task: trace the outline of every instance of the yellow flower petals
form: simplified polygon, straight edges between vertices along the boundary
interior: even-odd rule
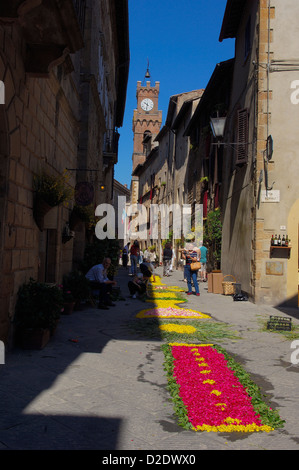
[[[232,424],[241,424],[242,421],[236,418],[227,417],[224,421],[224,422]]]
[[[221,410],[224,411],[225,411],[225,409],[227,405],[226,403],[218,403],[214,405],[217,406],[221,407]]]
[[[163,324],[165,325],[159,325],[159,329],[166,331],[179,333],[183,333],[190,334],[196,332],[196,328],[193,327],[189,325],[168,324],[167,324]]]
[[[223,393],[217,390],[213,390],[209,393],[214,394],[217,396],[219,396]]]
[[[237,425],[231,424],[227,425],[225,424],[217,426],[203,425],[192,428],[196,431],[219,432],[262,432],[260,431],[269,432],[275,430],[269,426],[265,425],[261,426],[257,426],[254,422],[253,424],[246,425],[242,425],[238,424]]]

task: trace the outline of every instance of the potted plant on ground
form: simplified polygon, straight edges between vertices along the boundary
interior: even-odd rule
[[[34,176],[33,182],[34,198],[33,216],[40,230],[43,231],[44,225],[44,217],[51,209],[65,201],[70,200],[73,196],[73,189],[67,184],[68,178],[67,172],[63,172],[62,174],[57,176],[48,174],[44,171],[39,174]]]
[[[63,284],[58,287],[62,289],[63,299],[63,308],[62,313],[66,315],[70,315],[73,311],[75,304],[75,298],[71,291],[65,288],[63,285]]]
[[[19,290],[15,311],[14,322],[16,326],[17,340],[24,349],[41,349],[47,344],[57,325],[63,306],[63,296],[61,291],[57,286],[44,283],[40,283],[31,278],[29,282],[22,285]]]
[[[85,276],[82,272],[77,270],[73,270],[73,271],[63,277],[63,285],[65,291],[70,291],[74,298],[75,304],[74,308],[76,310],[80,309],[82,301],[88,299],[90,296],[90,290],[89,283]]]

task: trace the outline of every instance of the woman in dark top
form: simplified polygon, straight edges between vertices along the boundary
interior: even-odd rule
[[[191,267],[192,260],[197,261],[201,260],[200,259],[200,250],[197,250],[194,246],[190,249],[182,251],[182,258],[186,260],[185,268],[185,272],[187,279],[188,290],[187,295],[191,295],[192,293],[192,287],[191,280],[192,280],[195,288],[195,292],[198,297],[200,295],[199,290],[198,282],[197,279],[197,275],[198,271],[192,271],[190,265]]]

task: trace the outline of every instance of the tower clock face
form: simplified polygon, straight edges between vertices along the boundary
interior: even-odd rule
[[[143,99],[141,103],[141,108],[145,111],[149,111],[153,109],[154,104],[152,100],[148,98],[144,99]]]

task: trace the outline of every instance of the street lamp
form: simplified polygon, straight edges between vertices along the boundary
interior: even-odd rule
[[[214,137],[218,139],[223,138],[226,121],[226,117],[216,117],[212,118],[211,116],[210,121],[210,123],[212,131]]]

